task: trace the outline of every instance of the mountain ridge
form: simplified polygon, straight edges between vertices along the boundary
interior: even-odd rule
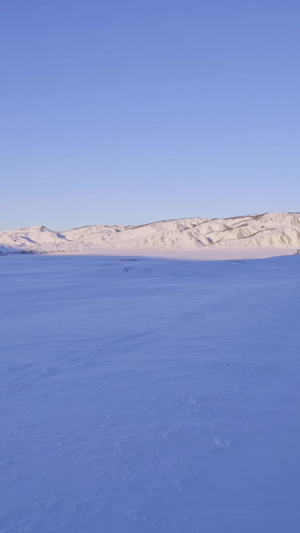
[[[259,249],[264,248],[270,250],[282,249],[293,252],[300,248],[300,213],[281,212],[275,213],[268,213],[212,219],[198,217],[157,221],[137,226],[129,225],[91,225],[64,231],[54,231],[43,225],[19,228],[0,232],[0,252],[5,253],[77,253],[84,254],[123,250],[133,252],[138,250],[168,252],[177,251],[194,251],[206,249],[228,249],[232,250],[245,249]]]

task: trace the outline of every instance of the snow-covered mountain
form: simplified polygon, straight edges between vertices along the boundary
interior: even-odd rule
[[[293,254],[300,246],[300,213],[268,213],[259,215],[252,215],[221,219],[194,218],[156,222],[138,226],[89,226],[71,230],[58,232],[50,230],[43,226],[36,226],[11,230],[0,232],[0,252],[73,253],[98,253],[112,251],[161,251],[169,252],[174,251],[196,251],[201,249],[220,250],[243,250],[247,249],[288,250]]]

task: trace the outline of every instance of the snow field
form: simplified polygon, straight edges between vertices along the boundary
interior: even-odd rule
[[[1,407],[1,478],[0,531],[4,533],[88,533],[195,533],[267,533],[298,532],[300,517],[298,498],[300,479],[299,451],[300,447],[299,386],[300,373],[298,319],[299,315],[300,258],[296,256],[247,261],[192,261],[138,257],[60,256],[9,256],[0,257]]]

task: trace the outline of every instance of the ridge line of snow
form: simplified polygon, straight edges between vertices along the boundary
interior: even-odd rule
[[[164,220],[136,226],[104,225],[91,225],[64,231],[53,231],[42,225],[9,230],[0,232],[0,252],[5,253],[31,252],[40,253],[100,253],[104,251],[127,250],[131,252],[144,250],[169,252],[176,251],[188,252],[206,249],[222,250],[226,248],[239,250],[247,248],[276,250],[280,249],[294,251],[300,248],[300,213],[279,212],[250,215],[235,217],[209,219],[200,217],[181,219]]]

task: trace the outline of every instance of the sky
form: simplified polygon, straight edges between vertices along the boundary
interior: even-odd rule
[[[300,83],[300,4],[298,0],[106,0],[10,0],[0,2],[0,100],[1,104],[0,175],[1,206],[0,229],[39,225],[60,230],[92,224],[140,224],[158,220],[191,217],[213,218],[274,211],[300,211],[300,110],[299,105]]]

